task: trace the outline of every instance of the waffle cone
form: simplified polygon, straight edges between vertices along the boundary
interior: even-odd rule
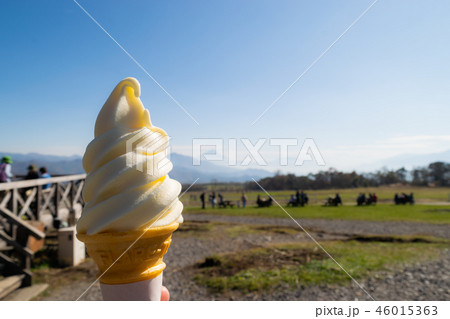
[[[77,234],[78,239],[85,243],[88,253],[95,261],[99,269],[100,282],[108,285],[132,283],[145,280],[152,279],[160,275],[166,266],[163,261],[163,257],[166,253],[170,245],[172,234],[178,227],[179,223],[176,222],[169,225],[135,231],[123,232],[108,232],[91,235],[83,234]]]

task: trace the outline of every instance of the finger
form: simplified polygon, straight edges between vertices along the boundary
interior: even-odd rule
[[[161,301],[169,301],[170,297],[170,294],[168,290],[165,286],[162,286],[161,293]]]

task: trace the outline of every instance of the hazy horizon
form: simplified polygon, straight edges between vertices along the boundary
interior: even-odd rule
[[[426,166],[432,162],[440,161],[445,162],[450,162],[450,148],[447,151],[442,153],[422,154],[405,154],[410,159],[405,161],[402,156],[392,157],[378,163],[366,164],[366,166],[359,169],[349,167],[347,168],[341,168],[328,165],[322,166],[318,166],[311,162],[300,167],[286,166],[277,166],[268,164],[267,166],[255,166],[257,165],[242,166],[238,165],[232,166],[227,165],[227,159],[221,162],[217,161],[209,161],[202,157],[202,163],[207,163],[215,165],[219,167],[227,167],[243,171],[250,169],[263,170],[271,173],[280,172],[285,174],[288,173],[293,173],[299,175],[306,175],[310,173],[315,173],[322,170],[327,170],[331,168],[346,172],[354,171],[358,173],[367,173],[381,170],[385,168],[390,169],[398,169],[403,167],[409,170],[419,167]],[[54,154],[45,154],[37,152],[24,153],[8,152],[4,152],[0,150],[0,155],[16,154],[20,154],[21,157],[37,155],[43,157],[49,157],[53,156],[57,157],[61,157],[61,160],[68,160],[81,159],[83,154],[62,155]],[[192,159],[191,155],[172,152],[172,155],[180,155],[190,159]],[[412,158],[415,162],[410,164]],[[202,168],[200,167],[192,166],[192,168]],[[19,161],[24,162],[23,157]],[[290,159],[294,161],[296,159]]]

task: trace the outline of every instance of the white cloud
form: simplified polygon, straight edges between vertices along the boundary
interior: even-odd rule
[[[390,158],[402,155],[416,155],[440,153],[450,149],[450,135],[418,135],[414,136],[399,136],[377,141],[372,144],[348,145],[341,145],[334,148],[322,150],[328,165],[342,169],[360,169]]]

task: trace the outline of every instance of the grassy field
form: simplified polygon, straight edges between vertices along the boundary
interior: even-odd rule
[[[281,283],[285,283],[294,288],[300,285],[336,284],[340,285],[348,283],[350,279],[337,265],[312,243],[295,243],[255,249],[233,254],[216,255],[205,259],[204,263],[199,265],[199,272],[195,277],[196,282],[207,287],[216,292],[225,292],[229,290],[236,290],[244,292],[268,290]],[[324,246],[355,279],[366,277],[377,271],[392,270],[405,266],[409,263],[430,260],[438,257],[441,249],[448,247],[448,243],[440,241],[432,242],[411,242],[411,237],[403,242],[388,243],[375,241],[362,243],[357,241],[342,242],[336,241],[323,243]]]
[[[334,219],[357,220],[384,221],[398,221],[421,222],[440,224],[450,224],[450,206],[432,205],[387,205],[365,206],[351,206],[329,207],[316,206],[294,207],[285,208],[290,215],[295,218],[313,218]],[[254,207],[238,208],[215,209],[209,208],[203,210],[197,207],[186,207],[183,214],[198,213],[243,216],[268,217],[288,218],[287,214],[277,206],[266,208],[258,208]]]
[[[355,204],[356,198],[360,192],[365,193],[376,193],[381,203],[392,203],[395,193],[401,193],[403,192],[407,194],[414,193],[415,200],[419,203],[425,203],[445,202],[450,204],[450,188],[443,188],[400,186],[393,187],[385,186],[384,187],[368,188],[341,189],[321,190],[305,190],[310,199],[310,204],[315,205],[321,205],[329,196],[333,196],[337,193],[340,194],[344,204]],[[296,194],[294,189],[289,191],[270,191],[269,193],[281,204],[286,204],[292,194]],[[186,206],[200,206],[200,201],[199,196],[201,192],[189,192],[181,199]],[[231,191],[222,190],[218,187],[219,190],[215,193],[221,193],[225,199],[235,201],[239,200],[241,196],[241,192],[237,191]],[[258,194],[266,198],[266,194],[262,191],[256,191],[246,192],[249,204],[254,205]]]

